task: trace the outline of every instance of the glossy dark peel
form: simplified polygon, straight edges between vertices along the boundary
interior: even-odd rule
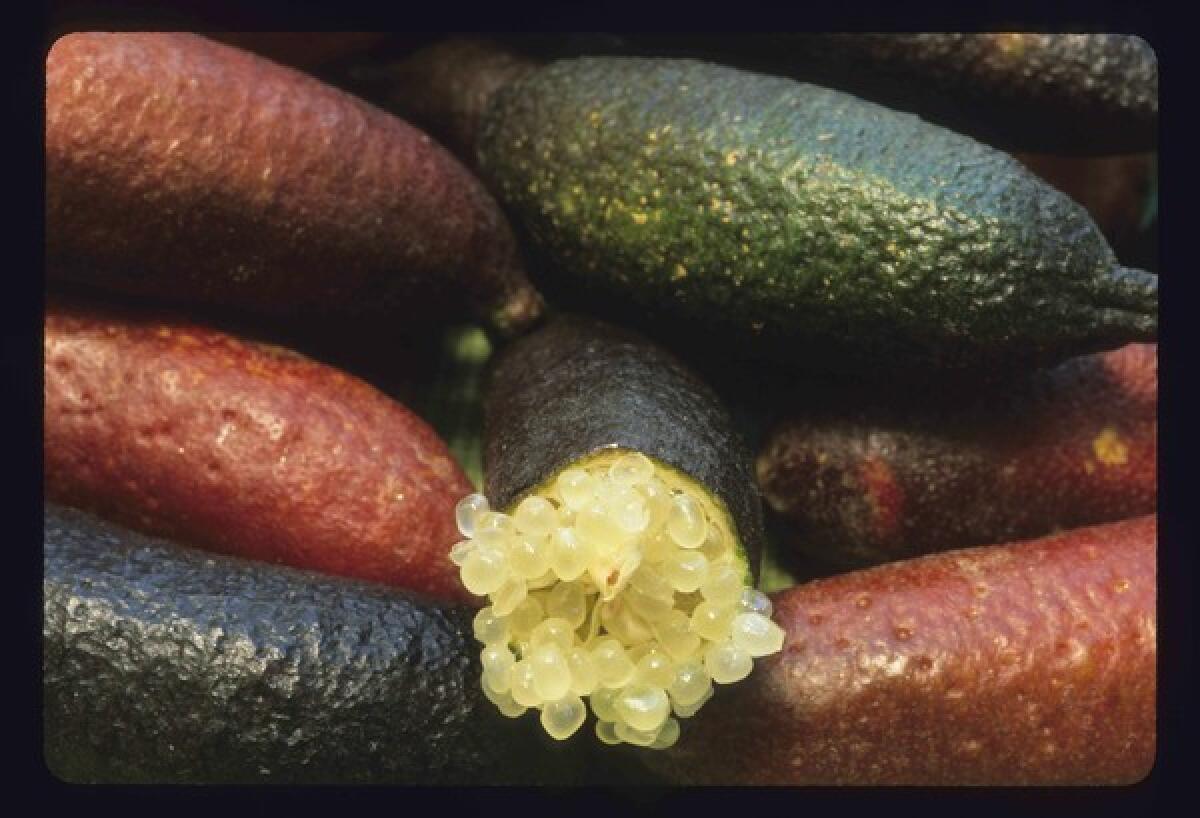
[[[546,783],[564,780],[565,753],[545,753],[525,725],[502,718],[482,695],[471,629],[472,610],[371,584],[207,554],[124,530],[79,511],[48,505],[45,510],[44,649],[45,754],[49,768],[68,781],[151,783],[373,783],[410,784]]]
[[[764,537],[761,506],[748,453],[715,393],[673,356],[636,333],[589,318],[563,315],[501,351],[491,371],[485,396],[484,460],[485,492],[495,508],[509,508],[529,492],[581,458],[608,447],[634,449],[695,479],[727,507],[755,577]]]
[[[817,369],[878,374],[1030,367],[1157,336],[1157,277],[1123,270],[1088,213],[1007,155],[961,135],[846,94],[771,76],[688,60],[589,58],[554,62],[498,90],[485,114],[479,142],[480,169],[538,254],[548,292],[572,294],[591,311],[611,314],[667,337],[705,340],[761,358]]]

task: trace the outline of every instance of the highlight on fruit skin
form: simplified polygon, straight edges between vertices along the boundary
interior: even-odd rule
[[[475,618],[475,636],[482,643],[483,691],[505,716],[516,717],[535,707],[546,733],[561,741],[578,731],[586,719],[586,699],[597,718],[595,733],[604,744],[628,743],[659,750],[674,745],[680,734],[678,720],[691,717],[713,696],[713,684],[733,684],[750,674],[754,659],[780,651],[784,631],[770,619],[771,602],[751,585],[736,555],[729,517],[688,479],[638,452],[612,449],[562,470],[552,482],[527,495],[508,514],[492,510],[482,494],[466,496],[455,509],[458,527],[465,538],[450,553],[468,590],[490,600]]]

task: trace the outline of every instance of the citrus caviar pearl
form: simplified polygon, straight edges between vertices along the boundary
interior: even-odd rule
[[[616,604],[605,603],[601,612],[601,620],[607,630],[621,641],[624,645],[634,645],[653,638],[653,633],[646,622],[634,612],[628,604],[622,604],[619,599]]]
[[[708,577],[708,561],[701,553],[692,551],[676,551],[665,559],[663,563],[663,573],[675,589],[684,593],[690,593],[701,587]]]
[[[625,534],[605,512],[603,508],[597,505],[588,507],[577,513],[575,524],[575,531],[581,539],[594,545],[602,547],[619,543],[625,539]]]
[[[644,564],[634,573],[630,584],[650,596],[666,600],[673,601],[674,590],[670,582],[664,577],[662,573],[649,566]]]
[[[595,496],[597,485],[596,479],[586,472],[580,469],[571,468],[562,472],[555,481],[556,490],[566,506],[571,509],[577,511],[589,504]]]
[[[706,600],[731,604],[735,604],[739,598],[743,589],[742,574],[738,569],[731,565],[713,566],[705,583],[701,586],[700,591]]]
[[[654,623],[653,628],[656,639],[666,652],[676,661],[680,661],[689,657],[700,647],[701,637],[691,631],[689,617],[681,611],[673,610],[664,618]]]
[[[501,587],[507,578],[508,573],[507,558],[503,551],[492,547],[478,546],[466,559],[461,571],[461,577],[464,585],[471,593],[481,596],[491,593]]]
[[[460,567],[463,565],[466,559],[475,547],[475,544],[469,540],[463,540],[451,547],[449,554],[449,559],[456,565]]]
[[[673,702],[686,706],[694,704],[704,698],[711,689],[712,683],[708,672],[702,663],[698,661],[692,660],[680,665],[676,668],[675,678],[668,689]]]
[[[468,538],[474,535],[479,515],[489,510],[489,503],[484,495],[476,493],[469,495],[458,502],[455,511],[456,524],[458,529],[463,536]]]
[[[475,616],[473,622],[473,631],[477,640],[487,645],[507,642],[509,635],[509,627],[507,622],[499,616],[489,607],[484,607]]]
[[[711,684],[706,694],[698,701],[687,706],[677,702],[672,702],[672,711],[678,718],[690,718],[703,707],[703,705],[715,694]]]
[[[564,740],[576,732],[583,724],[586,714],[586,710],[582,701],[576,696],[568,696],[552,702],[543,707],[540,719],[542,726],[551,737],[557,740]]]
[[[514,574],[524,580],[534,579],[540,577],[550,570],[551,562],[551,545],[546,539],[529,536],[518,536],[511,540],[509,546],[509,563]]]
[[[672,506],[667,519],[667,530],[673,541],[682,548],[696,548],[703,544],[707,533],[707,525],[703,511],[697,501],[687,495],[679,494],[672,499]]]
[[[512,611],[508,618],[509,627],[514,635],[523,634],[528,634],[544,619],[544,613],[541,605],[536,598],[528,596]]]
[[[556,511],[553,505],[545,499],[537,496],[529,496],[522,500],[513,513],[513,519],[516,529],[527,536],[535,538],[542,538],[548,536],[558,523]]]
[[[644,561],[660,564],[677,549],[664,530],[644,541]]]
[[[555,645],[561,651],[567,651],[572,647],[574,640],[574,629],[570,623],[564,619],[553,617],[541,621],[532,631],[530,637],[530,645],[535,648],[544,645]]]
[[[739,612],[746,613],[758,613],[769,619],[773,611],[772,603],[767,595],[755,589],[749,588],[743,590],[738,605]]]
[[[514,578],[509,580],[499,589],[490,595],[493,610],[497,615],[508,616],[527,596],[527,587],[524,582]]]
[[[678,721],[673,718],[668,718],[664,724],[660,729],[656,738],[649,746],[653,749],[665,749],[671,747],[677,742],[680,735],[680,727]]]
[[[744,678],[751,672],[753,664],[750,654],[730,641],[716,643],[706,651],[704,657],[705,667],[714,682],[722,684],[729,684],[739,681]]]
[[[659,531],[665,525],[672,506],[670,491],[656,478],[648,482],[637,486],[637,491],[644,498],[648,515],[648,520],[644,535],[651,535]]]
[[[487,511],[480,514],[476,521],[476,527],[472,538],[479,546],[489,546],[497,548],[504,548],[511,537],[516,533],[515,526],[507,515],[493,511]]]
[[[620,744],[621,740],[617,735],[615,731],[615,724],[610,721],[597,720],[595,727],[595,732],[600,741],[608,745],[613,745]]]
[[[618,737],[625,742],[638,746],[649,747],[657,737],[658,731],[654,730],[650,731],[637,730],[626,723],[619,721],[615,723],[615,731]]]
[[[624,648],[620,642],[610,637],[599,640],[591,652],[599,675],[600,683],[603,687],[614,688],[622,687],[633,677],[634,667],[625,652]]]
[[[707,600],[697,605],[693,612],[690,623],[692,631],[711,641],[718,641],[723,640],[728,636],[734,614],[733,608],[727,605],[721,605]]]
[[[484,672],[496,679],[505,679],[513,666],[516,660],[511,651],[505,646],[501,644],[490,644],[481,652],[481,662]],[[508,689],[506,686],[496,688],[500,690]]]
[[[635,683],[624,688],[616,700],[616,709],[625,723],[636,730],[647,731],[658,730],[670,712],[670,704],[666,693],[662,688],[642,683]]]
[[[535,686],[535,680],[536,674],[532,662],[528,660],[522,660],[515,663],[510,675],[511,683],[511,695],[517,704],[527,707],[537,706],[542,700]]]
[[[587,600],[581,585],[573,582],[563,582],[554,586],[549,593],[545,605],[547,616],[559,618],[569,623],[572,628],[577,628],[582,625],[586,618],[587,612]]]
[[[663,619],[673,610],[673,600],[666,600],[650,596],[636,587],[628,587],[625,592],[625,598],[633,612],[648,622],[653,622]]]
[[[556,644],[543,644],[535,648],[530,658],[534,672],[534,688],[542,701],[555,701],[567,695],[570,689],[571,675],[562,651]]]
[[[499,692],[491,689],[485,680],[483,687],[484,694],[497,708],[504,716],[511,718],[516,718],[526,712],[527,707],[517,703],[508,692]]]
[[[620,718],[615,705],[616,698],[619,694],[619,690],[614,689],[600,688],[589,698],[593,711],[598,719],[603,721],[614,722]]]
[[[633,452],[621,456],[612,463],[608,470],[608,476],[616,483],[630,485],[646,482],[653,477],[655,469],[653,462],[641,453]]]
[[[760,613],[743,613],[734,617],[731,630],[733,643],[753,657],[760,657],[776,653],[782,649],[784,634],[783,629]]]
[[[610,518],[613,524],[626,534],[638,534],[644,530],[649,520],[649,513],[646,508],[644,499],[633,487],[609,483],[604,486],[598,495],[602,512]]]
[[[562,581],[574,581],[586,571],[594,556],[595,550],[592,545],[581,540],[572,528],[558,528],[551,537],[550,546],[550,567]]]
[[[567,655],[567,663],[571,676],[571,693],[581,696],[592,694],[599,684],[599,674],[595,663],[591,655],[582,647],[577,646],[572,648]]]
[[[652,648],[639,659],[635,668],[635,680],[658,687],[665,688],[672,684],[676,676],[673,661],[662,651]]]

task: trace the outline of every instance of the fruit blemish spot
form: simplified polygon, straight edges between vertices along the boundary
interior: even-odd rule
[[[1100,463],[1108,466],[1123,465],[1128,461],[1128,447],[1113,427],[1107,427],[1094,439],[1092,447],[1096,458]]]
[[[467,590],[490,601],[475,617],[474,634],[481,643],[482,691],[504,715],[516,718],[531,708],[540,711],[540,724],[553,739],[564,740],[582,728],[588,705],[596,717],[595,735],[605,744],[628,743],[661,750],[678,741],[680,719],[690,718],[713,696],[713,684],[731,684],[747,677],[755,659],[781,651],[785,632],[771,620],[772,606],[766,595],[750,587],[726,518],[698,488],[638,452],[615,450],[564,470],[550,483],[522,499],[510,513],[495,512],[481,493],[465,497],[456,507],[456,523],[464,538],[449,553]]]

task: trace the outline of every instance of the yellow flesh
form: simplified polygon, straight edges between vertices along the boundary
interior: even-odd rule
[[[457,511],[460,530],[468,538],[451,552],[469,591],[489,597],[490,604],[476,618],[475,636],[483,643],[484,691],[505,715],[515,717],[531,707],[541,711],[541,724],[554,739],[566,739],[584,724],[579,702],[589,705],[601,723],[596,734],[607,743],[627,742],[655,749],[670,747],[680,735],[677,718],[691,717],[711,695],[711,685],[736,682],[748,674],[753,658],[779,651],[784,633],[770,619],[770,602],[749,587],[750,574],[727,511],[690,477],[640,454],[613,448],[580,460],[528,494],[505,514],[490,510],[481,494],[463,499]]]

